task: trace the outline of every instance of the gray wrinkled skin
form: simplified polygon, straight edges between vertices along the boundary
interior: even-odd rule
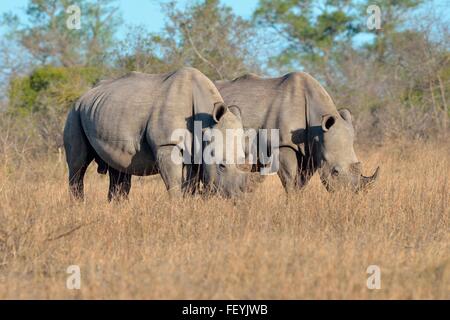
[[[293,72],[279,78],[264,79],[252,74],[246,75],[231,81],[219,81],[215,83],[226,103],[239,105],[244,127],[256,129],[263,128],[280,130],[280,167],[278,174],[286,192],[303,187],[318,169],[323,184],[330,191],[343,187],[356,191],[362,190],[374,183],[378,175],[378,168],[372,177],[364,177],[361,173],[361,165],[353,149],[354,131],[350,112],[345,109],[337,110],[335,105],[330,96],[320,84],[307,73],[299,72]]]
[[[72,195],[76,198],[83,198],[83,178],[89,164],[94,160],[98,163],[98,172],[104,174],[109,171],[110,178],[109,199],[119,196],[127,196],[131,187],[131,175],[145,176],[160,173],[171,196],[179,196],[190,191],[190,186],[199,184],[201,171],[193,165],[176,164],[172,159],[172,151],[181,155],[180,149],[176,146],[179,141],[170,139],[174,130],[187,128],[192,133],[193,121],[201,121],[203,128],[215,127],[222,130],[229,126],[233,127],[242,126],[241,119],[223,105],[223,100],[213,83],[198,70],[191,68],[183,68],[174,72],[165,74],[146,74],[134,72],[115,80],[102,81],[80,98],[68,115],[64,131],[64,143],[69,171],[69,184]],[[246,174],[231,169],[219,174],[211,171],[203,181],[207,186],[214,185],[216,191],[229,195],[244,188]],[[221,117],[214,118],[210,115],[214,107],[225,110]]]
[[[251,186],[251,175],[240,170],[237,164],[240,157],[245,160],[245,153],[243,147],[238,151],[236,141],[226,135],[226,129],[243,131],[243,127],[239,108],[235,106],[225,107],[221,104],[217,104],[213,111],[213,119],[217,122],[213,128],[220,131],[223,137],[222,153],[223,157],[213,164],[203,163],[203,173],[202,178],[209,192],[215,193],[218,189],[224,196],[231,197],[237,195],[242,192],[248,191]],[[233,144],[236,151],[229,155],[226,152],[227,148],[233,148]],[[241,146],[243,146],[242,141],[243,136],[240,136],[241,142]]]

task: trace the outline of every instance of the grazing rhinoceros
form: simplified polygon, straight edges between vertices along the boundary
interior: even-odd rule
[[[352,116],[346,108],[338,111],[332,99],[322,86],[309,74],[301,72],[293,72],[279,78],[264,79],[252,74],[246,75],[231,81],[219,81],[215,84],[227,104],[238,104],[241,110],[244,128],[257,128],[279,129],[279,169],[278,174],[286,191],[303,187],[318,168],[323,183],[330,192],[340,186],[350,186],[352,190],[357,191],[363,189],[374,182],[378,175],[379,167],[371,177],[366,177],[361,174],[361,165],[354,151],[353,144],[355,134],[352,123]]]
[[[208,187],[229,196],[244,191],[249,175],[239,170],[233,161],[195,165],[174,162],[174,156],[182,157],[179,137],[172,136],[175,130],[185,129],[191,133],[195,121],[200,121],[202,129],[211,127],[222,131],[228,128],[243,128],[238,107],[226,107],[218,91],[212,82],[198,70],[191,68],[183,68],[175,72],[164,74],[146,74],[134,72],[115,80],[103,81],[80,98],[68,115],[64,131],[64,143],[69,171],[69,183],[71,194],[77,198],[83,198],[83,178],[90,162],[95,159],[98,164],[98,172],[104,174],[109,171],[110,181],[108,199],[118,196],[127,196],[131,186],[131,175],[145,176],[160,173],[170,195],[180,195],[189,191],[189,184],[196,184],[201,180]]]

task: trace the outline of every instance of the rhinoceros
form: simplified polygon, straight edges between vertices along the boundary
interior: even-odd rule
[[[279,129],[279,166],[278,175],[284,187],[287,192],[301,188],[309,181],[314,172],[318,170],[322,182],[328,190],[332,191],[342,186],[349,187],[356,193],[374,183],[378,176],[379,166],[375,171],[373,175],[368,177],[362,175],[362,168],[353,148],[355,134],[350,111],[346,109],[337,110],[335,104],[330,96],[317,80],[305,72],[293,72],[278,78],[262,78],[252,74],[245,75],[230,81],[217,81],[215,84],[227,104],[236,104],[240,107],[244,128],[254,128]]]
[[[75,198],[83,198],[83,178],[90,163],[94,160],[98,163],[98,172],[102,174],[109,172],[110,180],[108,199],[110,200],[118,196],[127,196],[131,187],[131,175],[142,176],[160,174],[171,196],[179,196],[189,192],[188,186],[201,180],[206,186],[227,196],[234,195],[245,190],[248,174],[238,169],[235,161],[226,161],[222,163],[204,163],[199,165],[174,162],[174,155],[182,157],[179,137],[173,136],[174,130],[185,129],[191,132],[195,121],[200,121],[202,129],[211,128],[222,131],[228,128],[242,128],[239,109],[235,106],[225,106],[222,97],[212,82],[197,69],[184,67],[174,72],[163,74],[148,74],[133,72],[118,79],[103,81],[83,95],[76,103],[68,115],[64,131],[64,144],[69,171],[69,189]]]

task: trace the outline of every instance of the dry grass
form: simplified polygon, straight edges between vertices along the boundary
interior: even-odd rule
[[[67,192],[65,163],[58,163],[55,157],[39,161],[12,161],[7,153],[1,155],[0,170],[0,298],[118,298],[245,299],[362,298],[441,299],[450,298],[449,211],[450,195],[450,151],[448,143],[403,143],[358,151],[367,169],[379,163],[383,166],[379,185],[367,195],[354,195],[343,193],[327,194],[316,177],[304,191],[286,198],[276,177],[267,181],[255,193],[235,201],[219,199],[169,201],[159,177],[134,179],[130,201],[112,205],[106,202],[107,178],[96,174],[93,166],[89,171],[86,183],[87,201],[82,204],[70,204]],[[66,268],[73,263],[80,266],[82,279],[81,290],[66,290]],[[366,268],[373,264],[381,266],[382,290],[368,290]]]

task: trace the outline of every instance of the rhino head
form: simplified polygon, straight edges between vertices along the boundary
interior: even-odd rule
[[[214,123],[211,129],[215,132],[213,140],[206,139],[204,156],[209,154],[214,157],[214,161],[203,161],[203,171],[202,178],[207,190],[217,192],[226,197],[231,197],[247,191],[251,190],[252,181],[257,180],[255,176],[257,173],[246,172],[240,169],[240,165],[245,159],[244,141],[243,128],[240,109],[236,106],[226,106],[222,103],[216,103],[212,115]],[[223,137],[221,141],[217,141],[217,134]],[[226,134],[231,130],[232,136]],[[232,152],[227,152],[231,148]],[[214,146],[211,145],[214,141]]]
[[[321,145],[321,157],[322,162],[319,172],[322,183],[324,184],[328,191],[333,191],[339,188],[349,188],[355,192],[362,191],[375,183],[379,174],[379,168],[378,166],[373,175],[368,177],[362,175],[362,166],[355,153],[353,146],[355,134],[352,122],[352,114],[346,109],[340,109],[337,115],[323,115],[321,124],[323,133],[323,139]]]

